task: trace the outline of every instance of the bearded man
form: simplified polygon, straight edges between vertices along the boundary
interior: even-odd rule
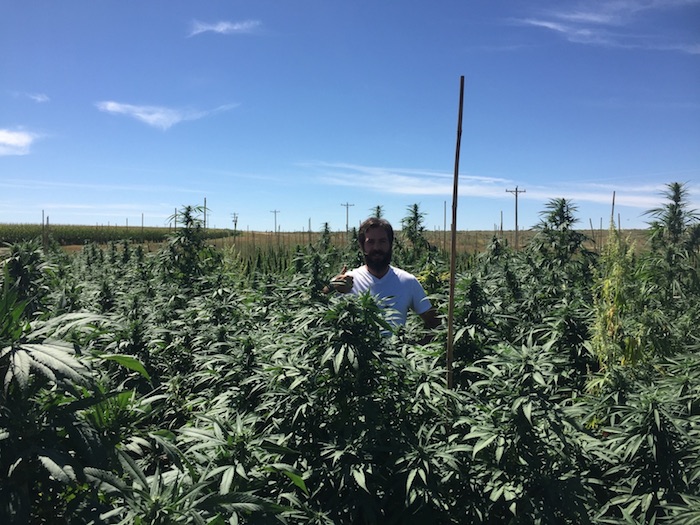
[[[349,272],[346,266],[331,282],[328,289],[343,293],[359,294],[367,292],[378,298],[380,306],[391,311],[388,320],[395,325],[405,325],[409,308],[417,313],[422,319],[427,328],[436,328],[440,323],[435,311],[422,286],[415,276],[404,270],[391,266],[392,249],[394,236],[393,228],[389,222],[383,219],[372,217],[362,223],[358,232],[358,243],[366,264]]]

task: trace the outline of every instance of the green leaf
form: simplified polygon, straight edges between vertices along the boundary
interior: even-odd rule
[[[417,472],[417,469],[413,468],[409,473],[407,477],[406,486],[406,494],[409,494],[412,484]]]
[[[475,458],[478,453],[483,449],[489,446],[498,436],[494,434],[487,438],[482,439],[475,445],[472,453],[472,457]]]
[[[50,454],[46,455],[40,454],[37,457],[42,464],[52,476],[59,481],[66,483],[72,480],[75,481],[76,477],[75,472],[72,466],[68,464],[62,466],[55,460],[60,459],[54,454]]]
[[[30,372],[30,367],[31,359],[25,351],[21,349],[17,349],[17,351],[13,352],[11,356],[10,365],[14,379],[16,380],[20,390],[25,390],[29,382]],[[10,372],[8,369],[8,375]]]
[[[283,474],[287,476],[290,480],[308,496],[309,494],[308,490],[305,483],[303,479],[300,475],[294,473],[286,470],[282,470]]]
[[[523,414],[531,425],[532,425],[532,421],[531,417],[532,411],[532,403],[533,402],[529,401],[522,406]]]
[[[335,374],[339,373],[345,354],[346,348],[344,344],[336,353],[334,357],[333,363]]]
[[[546,383],[542,375],[539,371],[534,371],[532,375],[533,379],[539,384],[542,386],[546,386]]]
[[[141,362],[132,356],[120,354],[108,354],[100,356],[100,357],[105,360],[114,362],[128,369],[138,373],[147,380],[150,381],[150,376]]]
[[[369,494],[370,492],[367,487],[366,483],[365,474],[363,470],[358,468],[352,468],[351,473],[353,477],[359,486]]]
[[[117,450],[118,457],[126,473],[130,476],[132,480],[140,483],[142,489],[148,489],[149,485],[146,475],[136,463],[128,454],[121,450]]]
[[[229,493],[235,474],[235,466],[229,466],[224,472],[221,480],[219,490],[219,494],[224,495]]]
[[[79,384],[85,384],[90,371],[79,361],[74,356],[74,352],[71,346],[65,343],[55,341],[50,343],[46,342],[41,344],[22,344],[21,349],[26,351],[30,356],[32,360],[32,367],[39,368],[43,365],[49,368],[52,372],[69,378]]]
[[[297,455],[301,453],[283,445],[278,444],[267,440],[263,440],[259,447],[266,451],[277,454],[284,455],[288,454]]]

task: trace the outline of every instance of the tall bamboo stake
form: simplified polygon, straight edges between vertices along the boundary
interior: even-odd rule
[[[461,141],[464,87],[464,76],[460,76],[460,93],[457,134],[453,186],[452,209],[451,238],[450,269],[449,295],[448,312],[448,328],[446,360],[447,387],[451,389],[453,386],[453,375],[452,371],[454,326],[453,320],[454,308],[455,275],[456,271],[456,235],[458,188],[459,162]]]
[[[613,191],[612,202],[611,216],[610,223],[613,227],[614,226],[614,222],[615,202],[615,191]]]

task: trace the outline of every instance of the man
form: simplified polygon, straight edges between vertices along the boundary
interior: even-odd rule
[[[381,306],[393,310],[388,320],[395,325],[402,325],[406,323],[409,308],[420,315],[426,327],[434,328],[439,325],[440,321],[420,282],[410,273],[390,265],[394,235],[393,228],[387,220],[376,218],[369,218],[361,224],[358,234],[358,244],[364,256],[365,265],[348,272],[346,267],[331,281],[328,291],[333,290],[343,293],[361,294],[368,291],[374,296],[379,298]]]

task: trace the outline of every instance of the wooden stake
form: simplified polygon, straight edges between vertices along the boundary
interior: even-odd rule
[[[455,160],[453,184],[452,211],[451,236],[450,271],[448,315],[448,327],[446,360],[447,388],[453,388],[453,374],[452,370],[453,354],[454,322],[453,324],[454,310],[455,274],[456,270],[456,235],[458,188],[459,162],[461,141],[464,86],[464,76],[460,76],[460,93]]]
[[[614,226],[614,222],[615,204],[615,191],[613,191],[612,200],[612,205],[610,222],[611,226],[615,227]]]

